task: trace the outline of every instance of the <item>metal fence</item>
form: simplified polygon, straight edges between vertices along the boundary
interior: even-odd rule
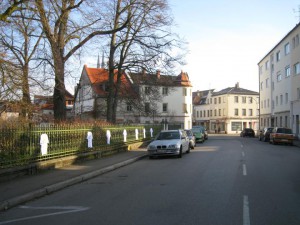
[[[161,129],[161,126],[128,126],[124,127],[116,126],[98,126],[72,125],[60,125],[38,126],[23,128],[0,128],[0,168],[5,168],[22,165],[34,162],[69,156],[91,151],[105,151],[124,146],[131,143],[149,140],[151,139],[150,129],[152,128],[153,132],[152,134],[153,138]],[[49,142],[47,149],[47,154],[41,154],[41,134],[47,134]],[[87,132],[91,132],[93,137],[92,142],[92,148],[88,147]],[[109,145],[107,142],[107,130],[109,129],[111,136]],[[127,133],[126,142],[124,142],[124,129]],[[139,132],[137,136],[136,130]]]

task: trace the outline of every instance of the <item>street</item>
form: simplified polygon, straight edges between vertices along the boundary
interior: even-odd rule
[[[63,225],[92,224],[116,225],[215,225],[300,225],[300,148],[295,146],[275,145],[260,141],[256,138],[243,138],[236,136],[211,136],[202,144],[198,143],[196,148],[179,159],[175,157],[165,157],[154,159],[146,158],[127,166],[47,196],[0,213],[0,224]]]

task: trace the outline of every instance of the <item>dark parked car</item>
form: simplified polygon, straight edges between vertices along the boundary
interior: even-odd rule
[[[251,128],[244,128],[240,134],[241,137],[255,137],[255,133],[253,129]]]
[[[273,128],[274,127],[265,127],[264,129],[260,131],[259,136],[259,141],[263,141],[265,142],[270,140],[270,133],[272,132]]]
[[[189,139],[190,144],[190,148],[193,149],[194,149],[194,148],[196,145],[196,141],[195,136],[192,131],[193,130],[188,129],[186,130],[185,130]]]

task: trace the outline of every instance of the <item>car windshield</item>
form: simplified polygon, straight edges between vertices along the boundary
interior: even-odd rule
[[[179,132],[162,132],[158,135],[157,140],[165,140],[176,139],[180,139],[180,135]]]
[[[199,128],[192,128],[192,132],[196,133],[201,132],[201,129]]]

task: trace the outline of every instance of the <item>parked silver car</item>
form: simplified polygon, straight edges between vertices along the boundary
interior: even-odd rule
[[[168,155],[177,155],[179,159],[180,158],[181,158],[183,153],[188,153],[190,152],[190,148],[189,139],[185,131],[180,129],[178,130],[168,130],[162,131],[156,136],[155,140],[150,143],[147,148],[149,158],[151,158],[155,156]]]

